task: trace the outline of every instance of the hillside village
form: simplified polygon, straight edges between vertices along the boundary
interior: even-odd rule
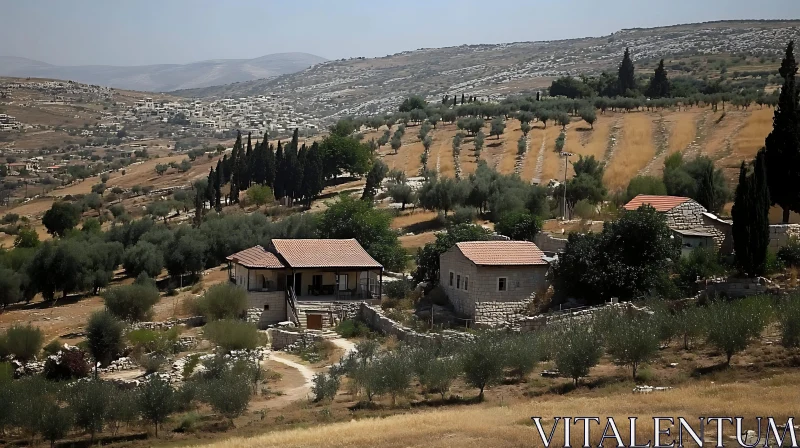
[[[796,86],[797,23],[774,21],[627,30],[602,38],[417,50],[383,58],[334,61],[270,80],[168,94],[123,91],[65,81],[6,79],[0,85],[0,179],[0,404],[0,444],[96,444],[147,446],[157,443],[284,446],[465,446],[518,446],[531,443],[530,413],[584,409],[622,416],[634,397],[641,415],[680,411],[722,416],[731,407],[784,419],[794,411],[785,402],[800,381],[800,294],[797,273],[800,268],[800,156]],[[738,434],[753,442],[761,428],[748,423]],[[754,395],[775,399],[769,406],[751,402]],[[704,437],[724,436],[710,425]]]

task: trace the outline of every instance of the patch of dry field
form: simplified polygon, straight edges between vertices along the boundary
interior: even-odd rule
[[[757,380],[719,385],[708,382],[692,385],[661,393],[634,395],[627,388],[603,395],[590,392],[584,395],[546,396],[524,403],[501,406],[486,404],[478,406],[414,412],[383,418],[368,418],[320,426],[279,431],[248,438],[234,438],[207,445],[214,448],[245,447],[344,447],[352,448],[378,446],[391,448],[422,447],[429,448],[463,446],[478,446],[490,448],[531,446],[540,447],[542,443],[529,417],[541,416],[546,433],[553,424],[552,416],[599,416],[604,425],[606,416],[614,417],[624,442],[628,445],[630,430],[627,416],[637,416],[637,442],[644,443],[653,438],[653,416],[684,417],[699,431],[698,417],[714,415],[745,417],[745,429],[755,429],[757,416],[772,416],[778,421],[786,421],[787,416],[796,416],[800,410],[800,403],[785,398],[794,395],[800,382],[800,374],[790,373]],[[573,426],[571,441],[573,446],[582,445],[583,425]],[[600,442],[603,426],[593,425],[590,437],[593,447]],[[563,422],[553,437],[552,446],[564,446]],[[708,441],[716,440],[716,424],[709,424],[703,437]],[[725,425],[723,431],[727,443],[735,442],[731,425]],[[672,440],[671,436],[662,438],[667,443]]]
[[[743,125],[732,139],[732,152],[719,160],[716,164],[725,171],[726,176],[730,181],[735,182],[738,177],[738,171],[742,160],[752,160],[755,156],[758,150],[764,146],[765,140],[772,129],[772,121],[774,109],[770,108],[758,109],[757,106],[751,109],[745,120]]]
[[[561,130],[559,126],[550,125],[543,129],[539,127],[535,128],[539,130],[544,137],[545,141],[545,148],[541,179],[543,184],[547,184],[550,179],[554,179],[563,180],[563,175],[559,178],[557,173],[562,172],[564,161],[555,150],[555,141]]]
[[[520,127],[520,121],[511,119],[506,121],[506,127],[504,133],[499,137],[503,141],[502,148],[502,152],[498,167],[498,171],[503,174],[513,174],[517,155],[517,143],[522,134]],[[487,137],[486,142],[492,143],[496,142],[497,137]]]
[[[697,120],[700,114],[699,110],[692,110],[690,111],[683,111],[665,115],[665,120],[671,125],[671,131],[669,136],[668,155],[678,152],[683,152],[694,139],[697,132]],[[656,167],[660,172],[664,167]]]
[[[653,130],[653,118],[647,113],[628,113],[623,119],[621,134],[614,155],[606,167],[604,181],[610,192],[626,188],[630,179],[634,177],[655,156],[655,149],[652,138]]]

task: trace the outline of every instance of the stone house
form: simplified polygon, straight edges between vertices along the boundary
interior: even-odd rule
[[[714,247],[726,254],[732,252],[732,223],[721,219],[709,212],[701,205],[692,199],[687,197],[648,195],[638,195],[624,205],[624,209],[629,211],[638,209],[641,205],[649,205],[665,215],[669,228],[673,231],[676,238],[680,238],[683,253],[687,253],[697,247]]]
[[[504,319],[508,315],[520,312],[534,298],[536,293],[543,293],[548,287],[547,273],[550,265],[545,261],[543,252],[532,242],[522,241],[474,241],[458,243],[440,256],[440,284],[447,295],[456,312],[473,320],[477,324],[483,323],[487,324],[496,319]]]
[[[313,329],[320,329],[333,323],[335,311],[351,302],[379,299],[382,293],[383,266],[372,258],[355,239],[273,239],[266,249],[261,246],[255,246],[228,256],[228,269],[230,281],[248,292],[249,309],[248,318],[263,326],[291,320],[297,325]]]

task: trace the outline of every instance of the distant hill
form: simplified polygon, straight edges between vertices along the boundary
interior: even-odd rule
[[[719,76],[722,65],[730,69],[729,77],[740,71],[764,71],[770,75],[777,75],[777,68],[788,40],[800,38],[800,21],[753,21],[726,21],[621,30],[606,36],[550,41],[473,45],[439,48],[423,48],[375,58],[355,58],[325,62],[292,74],[225,85],[169,92],[174,95],[202,98],[244,97],[267,94],[278,95],[313,115],[331,120],[348,115],[371,115],[395,111],[398,104],[411,94],[423,95],[434,101],[445,95],[464,94],[497,99],[508,95],[532,93],[546,89],[554,78],[566,75],[595,74],[603,70],[615,71],[626,46],[630,47],[638,74],[650,75],[660,58],[665,58],[670,76]],[[746,67],[742,60],[746,56],[751,57]]]
[[[0,56],[0,76],[50,78],[68,80],[123,89],[158,92],[205,87],[279,76],[300,71],[318,63],[326,61],[325,58],[305,53],[278,53],[251,59],[227,59],[209,60],[186,64],[169,64],[134,66],[110,66],[100,65],[78,66],[58,66],[39,61],[18,57]]]

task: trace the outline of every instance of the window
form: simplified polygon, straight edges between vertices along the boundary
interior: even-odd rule
[[[464,281],[464,290],[467,291],[468,291],[469,276],[465,276]]]
[[[452,287],[454,282],[454,274],[455,273],[451,272],[449,274],[449,286]]]
[[[266,311],[269,310],[269,304],[265,304],[264,306],[264,310]]]
[[[460,274],[456,276],[456,289],[460,289],[461,285],[461,276]]]
[[[506,291],[507,289],[507,278],[503,277],[499,277],[501,278],[498,278],[498,291]]]

